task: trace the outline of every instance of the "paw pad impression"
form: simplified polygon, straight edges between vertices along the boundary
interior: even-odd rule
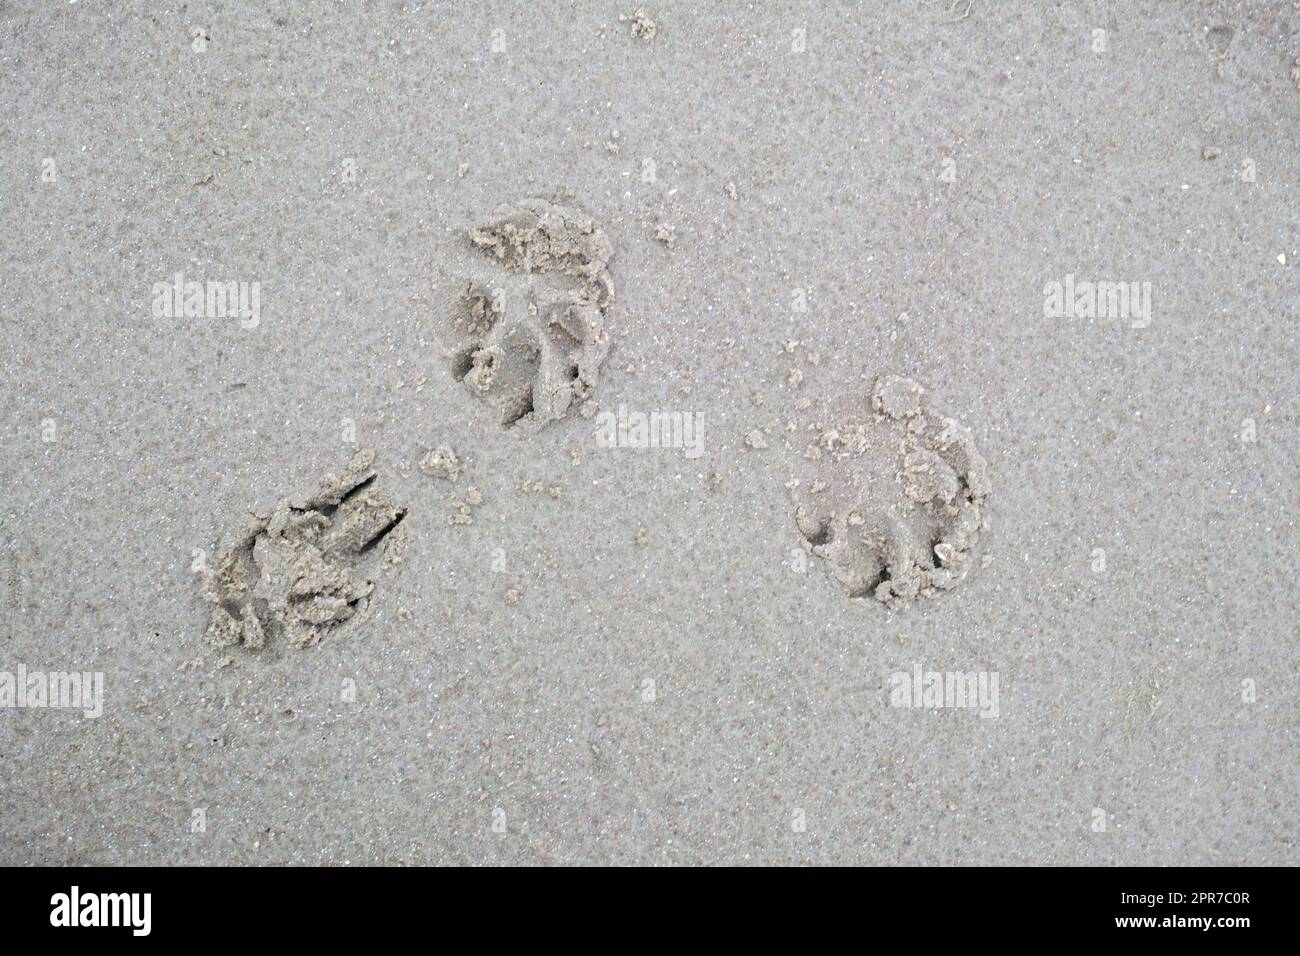
[[[374,450],[362,450],[353,457],[341,475],[328,475],[313,495],[303,499],[282,499],[271,514],[256,515],[220,557],[215,571],[207,571],[203,593],[213,609],[207,638],[219,647],[240,645],[255,651],[281,639],[291,647],[301,648],[317,644],[367,606],[374,587],[373,566],[393,557],[386,552],[397,538],[393,533],[407,513],[379,496],[371,487],[375,479]]]
[[[502,268],[464,280],[453,308],[452,334],[457,340],[452,372],[471,392],[495,408],[503,427],[533,430],[564,417],[575,403],[585,401],[595,387],[610,346],[604,318],[615,294],[608,268],[613,249],[604,232],[590,217],[573,208],[538,199],[525,201],[492,222],[470,230],[469,240]]]
[[[871,397],[878,424],[893,431],[888,445],[897,463],[893,481],[898,493],[882,496],[887,481],[874,482],[876,494],[836,510],[805,503],[796,508],[795,519],[807,551],[825,560],[833,576],[847,587],[852,597],[872,597],[894,608],[956,587],[970,572],[980,533],[987,528],[985,505],[991,490],[987,465],[965,425],[932,409],[918,383],[898,375],[878,378]]]

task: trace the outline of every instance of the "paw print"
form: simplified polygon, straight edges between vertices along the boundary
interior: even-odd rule
[[[834,463],[844,458],[875,463],[870,481],[840,482],[840,491],[828,500],[805,493],[793,516],[807,551],[824,560],[833,577],[846,587],[851,598],[871,597],[895,609],[955,587],[971,571],[981,531],[987,528],[985,507],[990,488],[987,466],[967,428],[957,421],[931,409],[919,384],[896,375],[879,378],[871,395],[875,420],[870,427],[858,428],[856,441],[832,446]],[[819,489],[835,484],[831,479],[813,483]]]
[[[495,408],[503,428],[533,430],[565,417],[571,408],[591,396],[611,344],[604,321],[614,293],[608,266],[613,251],[603,231],[585,213],[541,200],[529,200],[492,223],[469,231],[470,241],[500,267],[499,271],[466,279],[457,288],[455,301],[451,304],[453,337],[456,341],[451,371],[473,394]]]

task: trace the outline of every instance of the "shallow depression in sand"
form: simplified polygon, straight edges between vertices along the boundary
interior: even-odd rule
[[[829,453],[807,467],[815,476],[797,492],[794,518],[806,550],[825,561],[832,575],[855,597],[870,597],[895,608],[954,588],[966,578],[975,564],[980,533],[987,528],[985,506],[990,490],[987,466],[965,425],[932,409],[920,384],[899,376],[882,376],[876,383],[871,396],[872,420],[823,433],[821,446]]]

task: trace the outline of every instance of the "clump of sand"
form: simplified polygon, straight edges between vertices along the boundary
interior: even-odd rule
[[[427,476],[448,481],[457,481],[463,469],[463,464],[452,448],[446,445],[441,445],[430,451],[417,463],[420,471]]]
[[[630,23],[630,34],[632,38],[648,42],[654,39],[657,33],[657,23],[649,16],[644,8],[638,8],[632,15],[620,15],[619,21]]]

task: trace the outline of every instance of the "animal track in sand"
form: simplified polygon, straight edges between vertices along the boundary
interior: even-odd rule
[[[453,284],[450,308],[454,347],[451,373],[495,410],[504,428],[532,431],[561,418],[593,392],[610,345],[604,319],[615,294],[608,268],[613,249],[603,230],[583,212],[540,199],[530,199],[503,213],[498,219],[469,231],[469,240],[500,266],[495,272],[482,270]]]
[[[360,450],[339,476],[327,475],[315,493],[305,499],[282,499],[272,513],[257,515],[220,557],[216,571],[206,570],[203,593],[213,609],[207,638],[217,647],[240,645],[255,651],[280,640],[297,649],[317,644],[367,606],[374,586],[371,574],[376,564],[400,561],[401,532],[396,530],[406,513],[377,495],[371,487],[375,479],[374,450]]]
[[[918,383],[899,376],[883,376],[876,382],[872,395],[873,422],[824,431],[806,456],[813,478],[797,485],[795,519],[806,550],[824,560],[832,575],[855,597],[872,597],[893,608],[955,588],[972,569],[980,533],[987,528],[985,505],[990,489],[987,465],[965,425],[932,409]],[[845,482],[842,461],[848,458],[855,462],[854,476]]]

